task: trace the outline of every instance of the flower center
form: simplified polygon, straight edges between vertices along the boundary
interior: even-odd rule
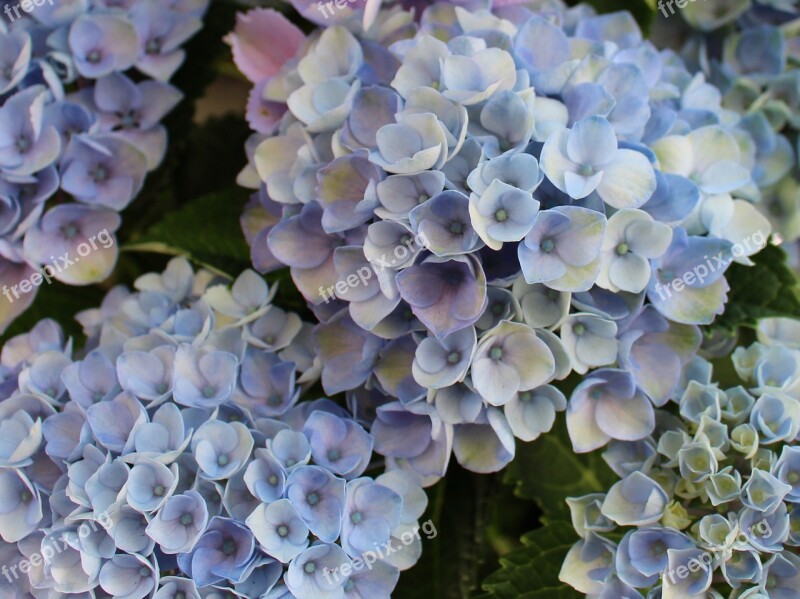
[[[585,325],[582,324],[582,323],[578,323],[573,327],[573,331],[576,336],[582,336],[586,331]]]
[[[236,546],[233,540],[228,539],[224,542],[222,547],[222,551],[225,555],[230,556],[235,552]]]
[[[448,363],[452,364],[456,364],[460,361],[461,357],[460,353],[458,352],[453,352],[448,355],[447,359]]]
[[[309,562],[304,565],[304,571],[309,574],[314,573],[316,569],[316,565],[312,562]]]
[[[65,239],[69,240],[75,237],[79,233],[79,229],[74,223],[70,223],[61,227],[61,232]]]
[[[161,40],[158,38],[153,38],[147,42],[145,50],[147,54],[153,55],[154,54],[159,54],[161,50]]]
[[[190,513],[186,513],[181,516],[180,521],[183,526],[188,526],[192,524],[193,522],[193,517]]]
[[[338,449],[335,448],[328,451],[327,456],[330,461],[334,462],[340,459],[341,455]]]
[[[616,248],[616,253],[620,256],[626,255],[629,251],[629,246],[625,243],[620,243]]]
[[[318,504],[320,499],[319,500],[319,495],[315,492],[311,492],[307,497],[307,503],[312,506],[314,506]]]
[[[506,210],[501,208],[496,211],[494,215],[496,221],[499,222],[503,222],[507,220],[508,218],[508,214]]]
[[[24,154],[31,148],[32,144],[31,140],[25,136],[21,136],[17,141],[17,148],[19,152]]]
[[[352,523],[354,524],[358,524],[362,521],[363,517],[361,513],[356,511],[351,514],[350,518]]]
[[[288,527],[285,525],[281,525],[277,527],[277,532],[280,537],[285,537],[288,535],[289,531]]]
[[[101,53],[97,50],[91,50],[86,57],[87,62],[92,64],[96,64],[100,62],[101,58]]]
[[[269,476],[267,480],[270,485],[272,486],[276,486],[278,481],[278,477],[274,474],[273,474]]]
[[[165,487],[164,486],[159,484],[155,486],[153,490],[153,494],[157,496],[163,496],[163,495],[165,491]]]
[[[218,456],[217,461],[218,465],[221,466],[225,466],[229,463],[229,459],[227,455],[222,454]]]
[[[454,235],[459,235],[463,233],[464,228],[462,223],[458,222],[452,222],[449,228],[450,232]]]
[[[555,249],[555,244],[552,239],[543,239],[540,245],[540,249],[545,253],[550,253]]]
[[[500,360],[503,356],[503,352],[502,348],[498,347],[494,347],[490,350],[489,354],[490,358],[494,360]]]

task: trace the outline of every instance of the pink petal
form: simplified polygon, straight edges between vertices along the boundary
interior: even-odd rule
[[[305,39],[304,33],[280,13],[272,9],[257,8],[237,16],[237,23],[233,32],[224,39],[232,48],[234,62],[244,75],[254,84],[277,74],[285,62],[294,56]]]

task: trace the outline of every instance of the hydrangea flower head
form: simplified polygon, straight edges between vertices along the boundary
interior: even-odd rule
[[[115,233],[121,223],[118,214],[139,194],[147,174],[160,166],[166,150],[167,134],[161,120],[181,100],[182,93],[167,82],[186,58],[181,46],[200,29],[208,0],[200,0],[184,7],[178,4],[143,0],[123,2],[48,2],[27,6],[4,6],[10,21],[0,32],[0,58],[4,74],[0,80],[3,98],[0,102],[0,186],[2,198],[0,278],[9,305],[0,310],[0,328],[4,328],[31,304],[45,275],[71,285],[85,285],[107,279],[117,259]],[[64,195],[70,202],[46,203],[57,194]]]
[[[796,533],[797,491],[800,480],[800,463],[796,460],[798,435],[794,427],[800,420],[795,410],[800,397],[792,384],[799,376],[791,374],[790,391],[776,394],[758,384],[757,372],[778,368],[787,349],[780,340],[765,338],[768,343],[737,348],[732,358],[741,379],[739,386],[721,389],[688,365],[684,369],[685,389],[674,391],[666,404],[656,409],[657,426],[639,440],[620,440],[603,455],[621,479],[605,492],[568,500],[576,530],[583,539],[572,548],[561,570],[560,579],[581,592],[594,593],[586,583],[586,573],[592,570],[594,555],[582,551],[591,535],[615,554],[609,566],[592,579],[597,585],[616,584],[624,596],[643,596],[656,593],[663,597],[714,596],[792,597],[796,592],[799,537]],[[601,517],[587,517],[591,505],[598,506]],[[781,323],[767,320],[762,326],[770,331]],[[609,539],[623,534],[618,546]],[[634,468],[629,471],[619,469],[625,463]],[[641,452],[642,443],[651,450]]]
[[[543,7],[496,2],[491,6],[423,6],[416,12],[374,1],[346,7],[306,38],[275,13],[258,9],[243,14],[231,39],[236,60],[270,119],[251,119],[255,132],[247,145],[249,161],[238,181],[255,192],[242,220],[257,268],[264,273],[288,265],[293,280],[321,323],[314,328],[327,393],[348,392],[353,412],[369,414],[377,452],[389,458],[390,468],[439,477],[452,452],[461,463],[480,471],[498,470],[513,457],[514,438],[530,440],[549,430],[566,402],[553,383],[575,372],[612,387],[601,402],[580,391],[567,409],[575,440],[582,435],[587,452],[613,441],[639,442],[655,431],[655,412],[676,390],[680,374],[700,345],[699,328],[723,312],[728,290],[725,272],[734,260],[744,265],[767,242],[773,226],[753,206],[784,168],[787,147],[770,133],[769,119],[740,118],[724,103],[715,78],[695,73],[697,66],[646,42],[629,13],[598,15],[585,5],[573,11],[558,1]],[[738,53],[735,72],[776,71],[771,53],[752,64]],[[259,41],[255,32],[274,26],[287,33],[280,47]],[[302,14],[314,13],[311,3],[295,2]],[[783,158],[770,159],[773,147]]]
[[[42,569],[27,572],[18,587],[36,585],[51,594],[102,593],[120,597],[196,597],[224,593],[256,598],[286,586],[300,599],[318,596],[319,589],[373,589],[388,597],[397,582],[400,569],[410,568],[420,555],[416,544],[399,561],[377,553],[374,577],[352,567],[352,560],[375,550],[375,544],[404,549],[406,534],[416,535],[427,500],[419,476],[397,470],[378,480],[364,474],[373,457],[374,435],[332,400],[300,401],[300,384],[312,384],[321,376],[308,326],[295,327],[291,318],[270,326],[281,350],[253,334],[250,326],[276,309],[260,275],[248,270],[231,283],[204,271],[195,273],[185,259],[175,258],[163,273],[150,273],[137,280],[135,292],[112,291],[102,307],[79,314],[91,350],[76,352],[55,323],[45,320],[32,331],[8,341],[2,356],[8,394],[0,403],[2,442],[0,446],[0,537],[4,547],[19,543],[25,552],[44,551],[45,545],[64,539],[65,549]],[[285,403],[271,386],[254,382],[254,369],[265,364],[288,382],[291,399]],[[159,576],[167,568],[177,576]]]

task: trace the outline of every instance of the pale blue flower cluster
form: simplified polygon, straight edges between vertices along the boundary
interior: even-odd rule
[[[146,175],[162,162],[168,137],[161,120],[180,100],[183,94],[168,82],[185,58],[181,46],[200,29],[208,0],[80,0],[20,3],[3,2],[5,13],[0,20],[0,285],[5,296],[0,303],[0,329],[31,304],[43,276],[33,274],[45,264],[47,280],[56,279],[69,284],[86,284],[106,278],[116,262],[117,250],[113,235],[120,225],[120,213],[140,191]],[[55,196],[61,200],[56,207],[47,207],[47,201]],[[34,285],[18,285],[33,276]]]
[[[713,381],[711,364],[698,357],[685,368],[680,391],[671,397],[680,416],[659,409],[654,433],[638,440],[614,439],[601,455],[620,480],[605,492],[568,499],[573,524],[581,539],[569,550],[559,578],[589,597],[601,599],[642,599],[735,598],[794,599],[800,596],[800,376],[800,320],[770,319],[761,324],[758,343],[736,349],[731,358],[741,384],[723,389]],[[598,424],[611,386],[621,396],[624,386],[610,373],[591,387],[602,389],[597,406]],[[642,423],[638,413],[619,415]],[[594,401],[591,390],[587,401]]]
[[[418,520],[426,508],[427,498],[417,481],[401,471],[365,477],[375,441],[370,433],[344,409],[328,399],[300,402],[300,394],[318,379],[320,368],[311,344],[311,327],[271,304],[273,292],[258,274],[247,270],[229,287],[204,270],[194,273],[186,260],[175,258],[163,274],[147,274],[137,279],[135,292],[116,286],[99,307],[77,315],[90,341],[79,353],[54,321],[43,320],[31,331],[7,341],[0,355],[2,399],[0,403],[0,597],[97,597],[179,599],[226,596],[312,599],[389,598],[401,571],[414,565],[421,551]]]
[[[767,0],[706,0],[686,7],[682,14],[695,31],[681,53],[691,65],[697,65],[720,88],[722,105],[743,115],[742,126],[752,135],[744,148],[752,167],[754,185],[750,192],[783,240],[789,242],[797,241],[800,236],[800,178],[797,167],[800,96],[800,10],[796,3]]]
[[[534,9],[523,3],[499,2],[493,7],[435,4],[415,16],[397,6],[381,10],[368,30],[351,19],[313,33],[303,42],[291,35],[292,54],[257,41],[257,31],[272,22],[288,27],[280,17],[262,9],[244,15],[232,37],[236,62],[257,83],[250,105],[276,117],[247,143],[250,162],[239,182],[257,190],[242,219],[256,269],[265,272],[288,265],[294,282],[321,321],[314,334],[322,363],[322,381],[327,393],[348,392],[354,412],[372,417],[377,450],[394,467],[413,471],[431,481],[444,474],[452,452],[463,466],[478,472],[498,471],[514,457],[515,439],[529,441],[550,430],[557,412],[566,409],[566,399],[552,384],[574,371],[587,376],[572,400],[567,417],[575,447],[587,452],[613,440],[640,441],[655,430],[654,412],[674,394],[681,371],[700,345],[700,328],[723,311],[728,289],[724,271],[734,261],[744,264],[767,243],[772,226],[753,204],[761,180],[753,177],[753,131],[739,114],[721,105],[721,92],[700,73],[694,75],[674,52],[655,49],[627,12],[599,15],[585,5],[569,8],[554,0]]]

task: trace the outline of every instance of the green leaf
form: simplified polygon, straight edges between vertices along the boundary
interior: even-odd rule
[[[214,271],[236,276],[250,265],[250,252],[241,230],[239,219],[247,199],[247,191],[237,188],[203,196],[168,214],[158,223],[123,247],[123,251],[135,251],[152,252],[171,255],[184,255],[201,265]]]
[[[751,258],[755,264],[751,266],[733,264],[726,273],[726,278],[730,286],[725,312],[711,325],[714,329],[732,332],[739,327],[755,327],[759,319],[770,317],[800,317],[800,295],[798,295],[798,279],[787,263],[787,255],[779,246],[767,245],[763,250]]]
[[[570,522],[559,520],[548,524],[523,536],[522,540],[524,547],[500,558],[500,569],[484,580],[482,586],[485,593],[478,595],[475,599],[577,599],[584,596],[557,579],[564,559],[571,546],[579,539]]]
[[[563,418],[559,418],[552,431],[543,435],[534,442],[527,444],[518,443],[516,458],[509,464],[504,475],[504,482],[515,485],[515,494],[520,497],[535,501],[547,518],[569,519],[569,509],[565,502],[567,497],[584,495],[589,493],[606,491],[617,479],[598,452],[586,454],[576,454],[572,449]]]
[[[436,536],[428,539],[421,532],[422,554],[420,562],[401,576],[397,587],[392,594],[393,599],[418,599],[422,597],[434,597],[438,599],[462,599],[477,589],[480,580],[479,567],[486,559],[487,544],[486,534],[493,502],[491,498],[498,486],[492,484],[492,477],[469,472],[452,462],[446,477],[429,490],[429,510],[420,521],[430,520],[436,528]],[[490,555],[492,562],[496,556]]]

